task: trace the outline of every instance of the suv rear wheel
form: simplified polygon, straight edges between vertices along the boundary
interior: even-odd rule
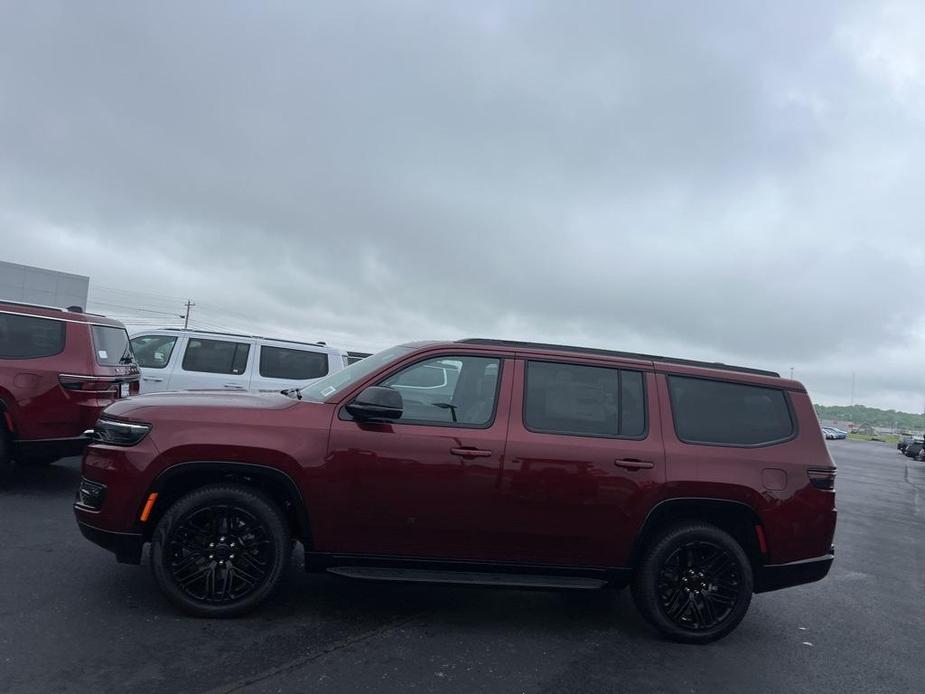
[[[213,617],[236,616],[254,608],[266,599],[278,584],[290,558],[291,546],[288,528],[277,506],[260,492],[241,485],[221,484],[200,488],[183,497],[171,506],[158,523],[152,539],[151,559],[153,573],[162,591],[178,607],[194,616]]]
[[[656,539],[646,550],[634,577],[633,594],[637,607],[645,618],[664,635],[672,640],[689,643],[706,643],[724,637],[736,627],[746,614],[753,593],[753,577],[750,563],[742,548],[732,536],[714,526],[700,523],[686,523],[671,528]]]

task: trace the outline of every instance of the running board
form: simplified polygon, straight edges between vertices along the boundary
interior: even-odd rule
[[[368,580],[474,585],[531,588],[576,589],[590,590],[601,589],[607,585],[607,581],[593,578],[563,576],[451,571],[376,567],[367,567],[335,566],[327,569],[328,572],[344,577]]]

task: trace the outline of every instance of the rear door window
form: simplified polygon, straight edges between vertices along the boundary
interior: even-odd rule
[[[161,369],[168,365],[177,340],[176,336],[156,335],[137,336],[131,340],[133,350],[136,361],[139,367]]]
[[[754,446],[767,445],[787,440],[795,434],[795,428],[786,395],[782,390],[738,383],[668,375],[668,383],[677,437],[684,442],[736,446]]]
[[[273,378],[299,381],[319,378],[327,375],[329,368],[328,354],[321,352],[277,347],[262,345],[260,348],[259,375],[264,378]]]
[[[98,364],[106,366],[113,366],[132,363],[132,352],[129,338],[126,329],[112,326],[90,325],[96,360]]]
[[[0,313],[0,358],[9,359],[27,359],[53,356],[63,351],[65,343],[66,325],[63,321],[47,318],[5,313]]]
[[[527,363],[524,405],[524,423],[527,429],[534,432],[586,436],[641,438],[646,434],[645,397],[642,372],[621,369],[562,363],[531,361]]]
[[[205,339],[190,337],[182,363],[182,367],[184,371],[240,375],[246,370],[250,344],[219,340]]]

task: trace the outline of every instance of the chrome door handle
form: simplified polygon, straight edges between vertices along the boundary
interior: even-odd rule
[[[614,462],[616,466],[629,470],[650,469],[654,467],[654,461],[644,460],[633,458],[625,458],[623,459],[616,459]]]
[[[456,447],[449,450],[451,454],[460,456],[465,458],[486,457],[490,457],[493,453],[489,450],[484,450],[480,449]]]
[[[161,378],[151,377],[146,376],[141,378],[143,379],[141,380],[148,382],[161,382],[165,379]]]

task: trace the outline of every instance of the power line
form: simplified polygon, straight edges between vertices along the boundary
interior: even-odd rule
[[[120,304],[116,304],[104,301],[95,300],[91,303],[98,305],[124,309],[131,311],[135,311],[162,315],[166,316],[183,318],[183,314],[169,312],[130,306]]]
[[[171,302],[178,301],[185,301],[185,297],[168,295],[159,293],[147,292],[136,290],[130,290],[119,288],[104,286],[95,284],[91,286],[91,291],[100,290],[115,292],[123,294],[131,294],[158,298],[167,300]]]

